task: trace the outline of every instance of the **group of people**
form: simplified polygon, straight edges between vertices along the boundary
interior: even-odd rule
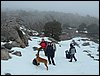
[[[39,45],[41,46],[38,51],[38,55],[39,53],[42,49],[43,49],[45,56],[47,56],[49,64],[51,64],[51,61],[54,66],[55,64],[54,58],[55,56],[56,46],[54,42],[48,42],[43,39],[42,40]],[[69,51],[70,57],[70,61],[68,62],[72,62],[72,58],[73,60],[73,57],[76,62],[77,60],[75,56],[76,50],[73,44],[71,42]]]
[[[47,56],[49,63],[50,65],[52,60],[52,64],[55,65],[54,59],[53,59],[55,55],[56,47],[55,43],[53,42],[48,42],[43,39],[42,39],[41,43],[39,45],[41,46],[38,51],[38,55],[41,49],[42,50],[43,49],[45,56]]]

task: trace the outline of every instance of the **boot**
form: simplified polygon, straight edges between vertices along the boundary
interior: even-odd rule
[[[72,62],[72,60],[68,61],[71,62]]]
[[[52,64],[55,65],[55,63]]]
[[[75,59],[75,63],[77,60],[78,59]]]

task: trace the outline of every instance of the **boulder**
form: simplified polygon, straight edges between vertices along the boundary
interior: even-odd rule
[[[14,50],[10,50],[7,52],[11,53],[15,51]]]
[[[1,37],[1,42],[5,42],[7,40],[6,37],[2,36]]]
[[[5,49],[5,46],[1,45],[1,49]]]
[[[84,43],[81,45],[85,46],[89,46],[90,45],[89,42],[85,42],[87,43]]]
[[[5,75],[12,75],[9,73],[5,73]]]
[[[19,43],[21,48],[25,48],[26,47],[24,43],[19,36],[16,40],[17,43]]]
[[[23,36],[22,40],[27,47],[28,45],[28,37],[24,35]]]
[[[16,52],[11,53],[15,55],[18,56],[22,56],[21,52],[20,51],[16,51]]]
[[[11,43],[13,47],[20,47],[20,44],[18,42],[14,41],[11,42],[13,43]]]
[[[11,56],[10,56],[8,51],[10,50],[7,49],[1,49],[1,60],[6,60],[11,59]]]
[[[83,50],[83,52],[87,52],[88,53],[92,51],[88,50]]]
[[[7,43],[3,45],[4,47],[10,50],[13,46],[11,45],[13,44]]]
[[[20,44],[20,46],[20,47],[25,48],[27,45],[28,47],[28,39],[25,34],[25,37],[24,35],[20,29],[19,26],[18,27],[15,23],[16,26],[10,26],[9,24],[9,27],[4,25],[4,26],[1,27],[1,33],[2,41],[17,41],[15,42],[20,43],[17,45],[18,47],[19,45]],[[15,46],[15,45],[14,44],[14,46]]]

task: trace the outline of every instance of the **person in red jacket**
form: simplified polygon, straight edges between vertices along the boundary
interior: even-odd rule
[[[43,38],[39,45],[41,46],[38,51],[38,55],[39,53],[39,51],[43,49],[45,54],[45,50],[47,46],[47,43]],[[45,55],[46,57],[46,54]]]

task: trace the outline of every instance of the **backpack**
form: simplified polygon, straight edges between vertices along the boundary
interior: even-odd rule
[[[52,42],[53,50],[56,51],[56,45],[53,43]]]
[[[32,47],[34,51],[38,50],[38,47]]]
[[[36,60],[37,59],[33,59],[33,63],[32,61],[33,64],[38,66],[39,64],[40,66],[39,62],[38,65]]]
[[[67,60],[68,58],[69,60],[71,56],[69,51],[67,49],[65,52]]]

